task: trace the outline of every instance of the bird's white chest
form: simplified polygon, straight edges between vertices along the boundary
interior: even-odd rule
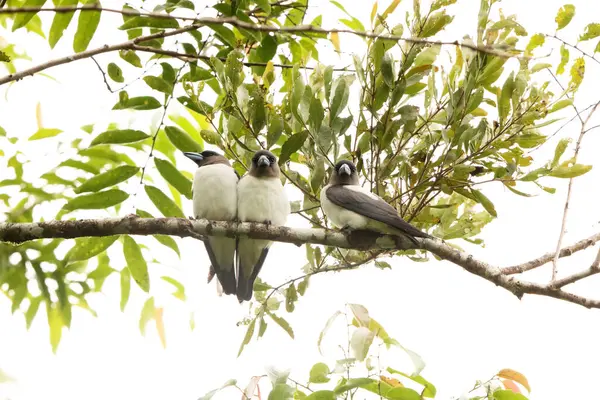
[[[236,219],[237,213],[237,188],[238,178],[233,169],[226,165],[218,164],[201,167],[197,169],[195,175],[193,185],[193,209],[195,217],[209,219],[227,221]]]
[[[369,223],[369,219],[352,211],[345,209],[331,202],[326,195],[326,191],[331,185],[326,185],[321,191],[320,197],[321,205],[323,211],[330,221],[336,226],[340,228],[347,227],[354,229],[366,229]]]
[[[257,178],[250,175],[246,175],[240,180],[238,186],[238,217],[239,221],[260,222],[270,221],[274,225],[284,225],[290,212],[290,207],[289,202],[279,179],[275,178]]]

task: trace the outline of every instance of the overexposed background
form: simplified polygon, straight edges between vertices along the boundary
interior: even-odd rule
[[[533,389],[531,400],[574,398],[597,399],[595,384],[600,371],[599,312],[553,299],[528,296],[521,300],[447,262],[413,263],[405,259],[393,259],[391,271],[366,266],[357,271],[314,276],[306,295],[299,300],[294,314],[285,315],[295,330],[295,341],[272,322],[263,339],[249,343],[240,358],[235,358],[246,329],[235,324],[249,314],[247,305],[240,306],[233,297],[217,297],[214,284],[206,285],[208,261],[201,243],[186,238],[180,242],[181,260],[164,247],[152,247],[152,255],[161,261],[161,272],[167,271],[184,283],[190,300],[186,305],[166,295],[156,298],[164,306],[168,348],[163,349],[151,322],[145,338],[138,331],[139,311],[143,300],[135,290],[125,313],[119,312],[119,281],[115,275],[106,282],[104,292],[91,301],[100,318],[75,310],[71,329],[65,332],[56,356],[50,350],[45,313],[41,311],[28,332],[22,314],[10,315],[10,301],[0,297],[0,367],[17,379],[17,383],[0,387],[0,398],[62,400],[195,399],[233,377],[244,387],[252,375],[263,375],[266,364],[292,369],[291,378],[305,382],[311,365],[321,360],[333,367],[338,345],[345,342],[345,328],[341,323],[327,335],[325,359],[318,354],[316,340],[328,317],[347,303],[362,303],[393,337],[422,356],[427,365],[422,374],[437,386],[439,400],[457,396],[471,388],[476,379],[486,379],[502,368],[514,368],[527,376]],[[130,115],[110,111],[118,96],[107,91],[94,63],[88,59],[46,71],[58,81],[39,76],[16,82],[0,100],[0,124],[11,136],[28,137],[36,131],[35,106],[40,101],[45,126],[71,130],[92,122],[129,121]],[[515,265],[554,249],[559,232],[567,181],[551,180],[546,183],[558,189],[557,195],[541,194],[533,198],[521,198],[503,189],[500,183],[484,186],[484,192],[493,200],[500,216],[481,234],[487,245],[482,248],[460,243],[477,257],[499,266]],[[597,231],[600,212],[597,208],[599,172],[595,149],[600,145],[599,130],[588,133],[579,160],[596,168],[575,182],[565,244],[569,244]],[[500,4],[505,15],[516,14],[530,33],[554,33],[554,18],[562,0],[528,1],[505,0]],[[274,285],[301,274],[305,249],[276,242],[260,276]],[[43,40],[20,31],[5,37],[8,42],[22,45],[34,61],[19,64],[19,69],[71,53],[73,26],[52,53]],[[462,0],[448,10],[456,20],[440,37],[451,41],[475,32],[479,0]],[[598,15],[595,1],[575,0],[576,18],[560,37],[573,43],[591,18]],[[576,102],[581,109],[597,100],[598,66],[587,60],[587,74]],[[27,170],[31,177],[45,173],[49,160],[49,140],[29,143],[24,154],[40,167]],[[312,3],[308,15],[323,14],[323,27],[334,27],[342,13],[325,1]],[[561,272],[568,273],[588,267],[596,253],[590,251],[560,260]],[[367,27],[372,1],[341,0],[347,10]],[[89,48],[126,40],[124,35],[99,30]],[[580,293],[600,297],[598,276],[574,286]],[[145,129],[160,116],[161,109],[133,115],[138,119],[130,122]],[[342,51],[352,52],[358,39],[341,34]],[[556,139],[536,153],[540,163],[550,158]],[[580,129],[576,121],[560,133],[576,139]],[[403,21],[405,9],[413,4],[406,0],[393,15],[397,21]],[[240,394],[231,388],[214,399],[240,398]],[[340,65],[340,60],[321,51],[321,62]],[[196,330],[190,331],[188,321],[190,309],[196,312]],[[536,279],[548,279],[551,272],[547,269],[531,274]],[[547,42],[554,58],[558,53],[558,42]],[[119,8],[122,2],[106,1],[103,6]],[[397,370],[409,366],[405,359],[398,358]],[[129,192],[143,191],[134,179]],[[289,226],[300,226],[303,221],[290,217]],[[43,15],[44,27],[49,27],[52,15]],[[186,213],[191,215],[191,202],[183,200]],[[193,164],[179,163],[180,167],[193,172]],[[557,130],[559,122],[543,131],[549,134]],[[97,57],[104,66],[112,54]],[[571,50],[571,59],[580,56]],[[131,203],[122,212],[130,212]],[[161,286],[155,278],[152,286]],[[378,9],[388,6],[385,0]]]

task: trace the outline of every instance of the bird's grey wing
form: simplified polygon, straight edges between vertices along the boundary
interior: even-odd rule
[[[211,237],[204,239],[204,244],[215,273],[222,287],[225,294],[236,294],[236,285],[234,265],[234,259],[235,243],[234,239],[224,238],[216,238]]]
[[[416,237],[431,238],[431,236],[414,227],[402,219],[398,214],[395,208],[388,204],[383,199],[371,197],[364,193],[346,188],[345,185],[337,185],[329,187],[326,191],[326,196],[332,203],[338,206],[369,218],[376,221],[384,223],[409,235]]]
[[[269,249],[268,247],[263,247],[257,259],[252,266],[247,265],[245,264],[251,260],[246,259],[247,255],[242,251],[238,250],[237,261],[237,289],[236,293],[239,301],[242,302],[251,300],[253,293],[253,284],[261,269],[267,256]],[[255,259],[255,257],[249,257],[247,258]],[[249,242],[244,244],[249,245]]]

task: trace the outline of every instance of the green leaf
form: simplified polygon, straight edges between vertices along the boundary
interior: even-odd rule
[[[276,116],[271,117],[269,123],[267,134],[267,145],[270,149],[274,144],[276,144],[280,137],[283,131],[284,126],[282,117],[278,115],[274,115]]]
[[[234,34],[231,30],[224,26],[219,24],[206,24],[210,29],[214,30],[218,39],[223,43],[227,45],[232,48],[236,47],[237,40]]]
[[[397,387],[390,390],[386,393],[386,398],[392,400],[421,400],[421,396],[415,390],[403,387]]]
[[[267,400],[292,400],[293,392],[294,394],[294,389],[288,385],[284,383],[274,384],[272,391],[269,394]]]
[[[117,184],[125,181],[136,174],[139,170],[139,168],[133,166],[123,165],[112,169],[111,169],[101,174],[94,176],[75,189],[75,193],[92,192],[96,192],[100,190]]]
[[[166,217],[176,217],[185,218],[185,216],[181,210],[173,200],[168,197],[159,189],[153,186],[145,185],[145,190],[148,196],[153,203],[162,214]]]
[[[159,108],[162,106],[158,100],[153,97],[149,96],[142,96],[138,97],[129,98],[122,102],[120,101],[111,109],[118,110],[131,109],[140,111],[143,110],[151,110]]]
[[[12,29],[13,32],[18,29],[24,26],[37,14],[33,12],[28,12],[26,13],[20,13],[15,15],[13,24]],[[41,7],[45,4],[46,0],[27,0],[21,5],[18,7],[26,7],[37,8]]]
[[[75,244],[69,251],[65,257],[65,261],[71,262],[87,260],[105,251],[118,239],[118,234],[113,236],[99,237],[84,237],[75,239]]]
[[[441,46],[434,45],[427,48],[420,53],[418,55],[415,59],[414,64],[413,62],[413,67],[417,67],[426,65],[430,65],[434,63],[441,50]]]
[[[335,400],[336,398],[335,394],[333,391],[329,390],[321,390],[313,392],[311,394],[304,398],[304,400]]]
[[[295,134],[288,138],[288,140],[284,143],[282,147],[281,152],[279,159],[279,164],[282,165],[290,159],[291,155],[300,149],[306,140],[308,136],[308,131],[305,130]]]
[[[382,60],[381,65],[381,72],[385,83],[389,88],[393,88],[395,77],[393,59],[390,53],[386,52]]]
[[[124,130],[112,130],[106,131],[100,134],[95,138],[91,142],[90,146],[101,144],[120,144],[137,142],[146,139],[150,137],[150,136],[143,132],[138,130],[126,129]]]
[[[114,81],[120,83],[124,82],[124,79],[122,71],[120,67],[116,64],[112,62],[110,63],[109,63],[107,68],[107,72],[110,78]]]
[[[334,120],[341,112],[346,106],[348,101],[350,91],[345,78],[340,76],[333,84],[332,92],[333,94],[330,105],[330,120]]]
[[[556,146],[553,160],[551,164],[552,168],[553,168],[557,166],[560,159],[566,150],[570,142],[570,138],[562,138]]]
[[[330,379],[328,376],[330,372],[329,368],[326,364],[322,363],[316,363],[311,369],[309,375],[309,383],[326,383],[330,381]]]
[[[40,128],[37,132],[30,137],[29,140],[37,140],[56,136],[57,135],[63,131],[59,129],[53,128]]]
[[[353,378],[346,381],[342,381],[334,390],[334,394],[341,394],[356,388],[363,387],[370,384],[378,382],[370,378]]]
[[[575,12],[575,6],[571,4],[564,4],[559,10],[555,18],[555,22],[557,23],[557,31],[562,29],[566,27],[571,21],[574,16]]]
[[[152,76],[145,76],[143,79],[146,84],[151,88],[160,92],[167,94],[171,94],[173,90],[173,85],[168,82],[164,79],[160,77]]]
[[[600,36],[600,23],[589,23],[585,28],[585,30],[583,34],[579,37],[579,41],[586,41]]]
[[[164,281],[169,283],[175,287],[176,291],[172,293],[174,297],[175,297],[183,301],[186,299],[184,286],[178,281],[173,278],[167,276],[163,276],[160,278],[164,280]]]
[[[269,0],[255,0],[256,3],[268,16],[271,12],[271,6]]]
[[[402,372],[388,366],[387,371],[393,374],[398,374],[407,378],[424,386],[425,387],[422,393],[423,397],[435,397],[437,390],[433,384],[421,376],[419,375],[410,375]]]
[[[91,194],[86,194],[78,196],[70,200],[64,207],[65,210],[71,211],[79,209],[103,209],[114,206],[121,203],[126,200],[129,196],[127,193],[117,189],[111,189]]]
[[[47,315],[49,328],[50,340],[51,345],[53,353],[55,354],[61,339],[63,326],[64,324],[62,315],[60,310],[56,304],[52,305],[47,305]]]
[[[526,51],[530,54],[532,53],[535,48],[542,46],[545,42],[545,36],[539,33],[532,36],[526,48]]]
[[[87,48],[96,31],[100,21],[101,15],[101,11],[85,11],[81,10],[79,15],[78,24],[73,43],[73,50],[77,53],[85,51]],[[91,5],[92,4],[101,7],[99,0],[93,0],[86,3]]]
[[[127,266],[134,280],[143,291],[149,292],[150,286],[150,281],[147,264],[144,258],[140,248],[133,238],[128,235],[123,235],[123,251]]]
[[[321,102],[317,97],[313,97],[310,104],[309,113],[309,118],[308,122],[313,132],[318,132],[322,124],[324,117],[324,110],[322,106]]]
[[[528,400],[528,398],[522,394],[513,392],[514,391],[508,390],[498,390],[493,393],[493,399],[496,400]]]
[[[242,342],[238,353],[238,358],[242,352],[244,348],[250,341],[253,335],[255,327],[256,319],[253,319],[249,325],[248,326],[246,333]]]
[[[120,283],[121,293],[120,308],[123,313],[129,300],[131,285],[131,273],[128,267],[124,267],[120,273]]]
[[[588,172],[592,169],[592,165],[575,164],[571,166],[566,165],[562,165],[552,169],[552,170],[549,174],[550,176],[558,178],[574,178],[582,175]]]
[[[428,18],[425,25],[418,36],[424,38],[433,36],[445,28],[449,24],[451,23],[454,17],[450,16],[446,14],[446,10],[435,13]]]
[[[140,68],[142,67],[141,61],[139,57],[134,50],[120,50],[119,52],[119,56],[125,61],[134,66]]]
[[[161,176],[171,185],[178,191],[189,199],[193,198],[192,197],[192,182],[186,177],[172,164],[168,161],[156,158],[154,158],[155,165]]]
[[[161,18],[142,16],[134,16],[126,21],[126,22],[117,29],[121,30],[125,30],[144,27],[147,27],[159,29],[163,29],[178,28],[179,24],[177,20],[173,18]],[[141,43],[143,46],[144,42]]]
[[[558,75],[562,74],[564,72],[566,64],[568,63],[570,54],[568,48],[567,50],[566,45],[563,44],[560,48],[561,61],[560,62],[557,68],[556,73]]]
[[[55,13],[53,21],[49,33],[48,41],[51,48],[54,48],[63,35],[64,31],[69,25],[75,12],[65,12],[63,13]],[[70,7],[78,5],[78,0],[62,0],[59,5],[61,7]]]
[[[293,330],[287,321],[283,318],[271,313],[271,312],[267,311],[266,312],[273,320],[275,322],[283,329],[287,332],[292,339],[294,338],[294,334]]]
[[[569,86],[570,90],[575,90],[579,87],[583,80],[585,73],[585,58],[581,57],[576,59],[572,66],[570,73],[571,79]]]
[[[145,333],[146,325],[147,325],[149,321],[153,319],[155,315],[155,311],[154,298],[150,296],[146,301],[141,311],[139,325],[139,329],[143,336]]]
[[[548,113],[552,113],[560,110],[566,107],[573,105],[573,101],[570,99],[564,99],[558,101],[552,105],[552,106],[548,111]]]
[[[354,331],[351,338],[350,342],[350,346],[354,355],[358,361],[364,361],[368,353],[371,344],[372,344],[375,334],[368,328],[361,326]]]
[[[510,111],[510,102],[513,94],[514,88],[514,77],[512,72],[507,79],[504,84],[501,92],[498,99],[498,107],[499,119],[502,124],[506,121],[508,114]]]
[[[551,68],[552,66],[552,64],[548,63],[537,63],[532,67],[531,72],[534,73],[539,72],[539,71],[544,69]]]
[[[330,328],[334,321],[341,315],[342,315],[342,312],[338,311],[336,311],[327,321],[325,326],[321,332],[320,332],[317,344],[318,349],[321,355],[322,354],[321,347],[320,349],[321,343],[322,341],[325,336],[325,335]]]
[[[165,246],[171,248],[180,258],[180,253],[179,248],[176,241],[170,236],[157,234],[152,236],[158,241]]]
[[[178,149],[183,152],[203,152],[203,146],[199,143],[194,140],[191,136],[184,131],[174,126],[165,126],[165,132],[167,136],[173,145]]]
[[[474,196],[478,202],[482,205],[487,212],[494,217],[497,217],[497,213],[495,209],[494,204],[481,192],[477,190],[471,188],[471,191]]]

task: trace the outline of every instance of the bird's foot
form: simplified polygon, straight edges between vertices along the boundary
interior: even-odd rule
[[[270,220],[267,220],[263,221],[264,224],[268,226],[271,226],[272,224],[272,222]]]

